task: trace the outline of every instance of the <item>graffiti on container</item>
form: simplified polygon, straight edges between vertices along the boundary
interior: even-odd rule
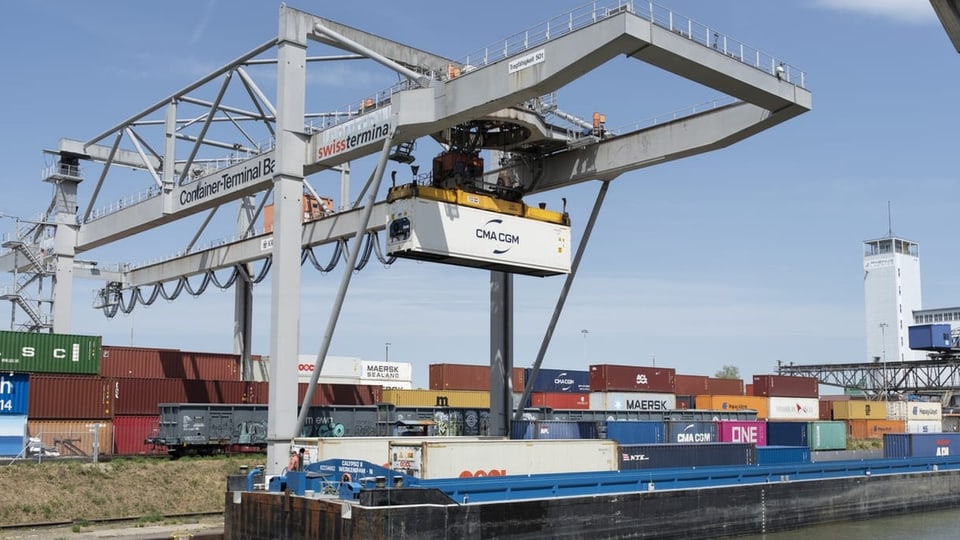
[[[506,476],[506,469],[493,469],[488,471],[480,470],[473,471],[465,470],[459,474],[459,478],[468,478],[489,477],[493,477]]]
[[[378,436],[376,425],[371,422],[365,422],[357,421],[354,426],[354,436],[362,437],[365,436]]]
[[[266,442],[266,433],[267,431],[265,422],[247,420],[242,422],[237,426],[235,431],[238,444],[256,444]]]

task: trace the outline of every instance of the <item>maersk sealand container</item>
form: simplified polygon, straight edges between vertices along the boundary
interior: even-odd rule
[[[13,372],[74,374],[99,375],[101,356],[101,337],[42,333],[29,333],[6,331],[0,331],[0,371]]]

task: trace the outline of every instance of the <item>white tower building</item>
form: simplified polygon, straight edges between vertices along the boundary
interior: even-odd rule
[[[863,258],[865,297],[867,351],[869,361],[888,361],[921,360],[925,358],[924,351],[913,351],[909,348],[908,327],[914,323],[913,311],[921,309],[921,283],[918,244],[891,235],[880,239],[865,241]]]

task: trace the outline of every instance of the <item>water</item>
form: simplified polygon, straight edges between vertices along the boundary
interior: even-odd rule
[[[960,533],[960,509],[903,515],[886,518],[876,518],[868,520],[831,524],[777,533],[736,537],[740,540],[801,540],[818,539],[827,540],[832,539],[855,540],[916,540],[957,538]]]

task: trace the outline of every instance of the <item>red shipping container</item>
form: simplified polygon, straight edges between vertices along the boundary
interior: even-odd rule
[[[318,385],[314,392],[311,402],[312,405],[342,405],[346,406],[363,405],[373,405],[381,402],[382,392],[382,386],[378,385],[323,384]],[[303,405],[309,383],[298,383],[298,404]]]
[[[490,391],[490,365],[442,364],[430,364],[429,369],[429,388],[433,390],[457,390]],[[525,383],[524,378],[524,369],[514,367],[512,378],[513,390],[518,391],[523,389]]]
[[[590,365],[590,391],[634,391],[664,393],[675,393],[675,370],[671,368],[662,368],[603,364],[603,365]]]
[[[752,383],[748,383],[746,384],[745,385],[745,395],[749,396],[753,396],[753,385]]]
[[[127,378],[222,380],[237,381],[241,379],[240,356],[235,354],[207,353],[182,351],[174,349],[104,346],[102,350],[101,375],[110,377]]]
[[[818,418],[821,420],[833,420],[833,414],[832,401],[819,400],[819,414]]]
[[[114,429],[114,454],[121,455],[152,454],[166,454],[165,448],[154,446],[145,442],[147,438],[158,435],[159,429],[159,416],[115,416],[113,421]]]
[[[711,393],[708,389],[708,385],[709,377],[705,376],[685,375],[676,374],[675,377],[675,390],[677,394],[694,396],[699,395],[706,395]]]
[[[819,383],[818,379],[811,377],[799,377],[775,375],[753,375],[753,382],[754,395],[758,396],[773,397],[783,397],[816,398],[819,396]]]
[[[227,404],[260,403],[264,396],[269,395],[264,390],[264,384],[246,381],[209,381],[174,379],[121,379],[113,379],[113,392],[116,414],[123,415],[159,415],[158,404],[163,403],[204,403]]]
[[[534,392],[530,395],[532,407],[549,407],[554,409],[569,410],[582,410],[589,409],[589,393],[551,392]]]
[[[31,374],[29,384],[28,409],[28,418],[39,420],[109,419],[114,415],[114,404],[111,380],[95,376],[78,376]]]
[[[739,379],[708,378],[708,388],[707,395],[744,395],[744,384],[743,380]]]

